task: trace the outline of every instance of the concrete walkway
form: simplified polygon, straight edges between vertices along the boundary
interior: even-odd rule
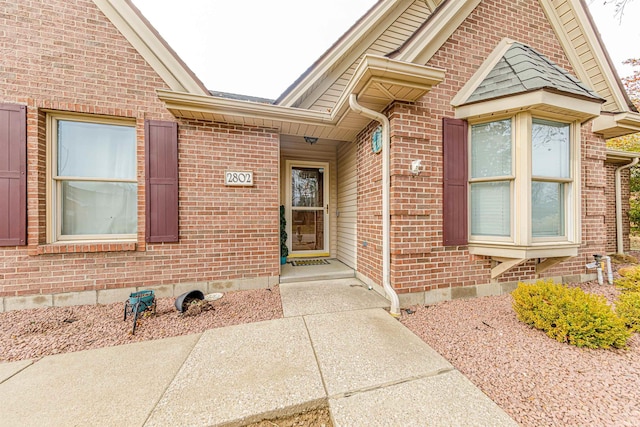
[[[109,426],[240,425],[267,417],[289,415],[328,404],[335,426],[517,426],[504,412],[444,359],[385,311],[386,301],[354,278],[334,281],[281,284],[284,319],[209,330],[205,333],[46,357],[34,362],[28,361],[0,364],[0,426]]]

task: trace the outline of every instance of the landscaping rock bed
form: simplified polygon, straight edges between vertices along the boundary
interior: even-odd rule
[[[518,321],[511,307],[511,295],[445,302],[429,307],[412,307],[415,312],[410,315],[403,311],[402,322],[447,359],[521,425],[527,427],[554,426],[640,426],[640,337],[635,333],[624,350],[592,350],[578,348],[552,340],[541,331],[533,329]],[[158,298],[157,315],[142,318],[135,335],[131,335],[131,322],[122,320],[123,303],[106,305],[40,309],[0,313],[0,362],[38,358],[46,355],[201,332],[207,329],[283,317],[279,290],[277,288],[227,293],[221,300],[213,302],[213,310],[195,306],[193,315],[182,315],[175,310],[172,298]],[[264,421],[256,426],[331,425],[327,408],[284,419]],[[611,285],[591,282],[577,285],[587,292],[600,293],[612,302],[620,293]]]
[[[413,315],[403,314],[401,321],[410,329],[442,355],[521,425],[533,427],[552,426],[640,426],[640,338],[637,333],[629,340],[627,350],[592,350],[579,348],[552,340],[542,331],[534,329],[518,321],[511,305],[511,295],[446,302],[430,307],[417,307]],[[604,295],[610,301],[617,297],[618,291],[612,286],[590,282],[579,286],[585,291]]]
[[[148,340],[202,332],[208,329],[279,318],[283,316],[280,295],[278,285],[272,288],[247,291],[229,292],[220,300],[195,305],[185,314],[179,313],[174,306],[174,298],[157,298],[156,315],[142,314],[134,336],[131,334],[132,328],[131,318],[123,321],[124,302],[105,305],[93,305],[62,307],[52,307],[0,313],[0,362],[4,362],[38,358],[48,355],[131,343]]]

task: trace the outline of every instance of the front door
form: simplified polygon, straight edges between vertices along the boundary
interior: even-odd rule
[[[291,257],[308,257],[329,256],[329,245],[328,241],[329,233],[329,163],[294,161],[287,161],[287,221],[288,245]]]

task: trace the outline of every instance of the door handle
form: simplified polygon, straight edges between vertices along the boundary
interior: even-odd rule
[[[329,211],[329,206],[327,203],[326,208],[326,212],[328,215]]]

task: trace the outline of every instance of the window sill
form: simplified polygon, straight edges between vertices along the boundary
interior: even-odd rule
[[[35,253],[35,255],[60,254],[63,253],[86,253],[109,252],[115,252],[136,251],[137,247],[137,242],[108,242],[98,243],[94,242],[80,243],[62,243],[56,243],[37,246]]]
[[[469,242],[469,254],[487,256],[500,258],[521,259],[550,258],[567,257],[573,257],[578,255],[579,244],[563,242],[549,243],[539,245],[525,246],[520,246],[496,243],[473,243]]]

